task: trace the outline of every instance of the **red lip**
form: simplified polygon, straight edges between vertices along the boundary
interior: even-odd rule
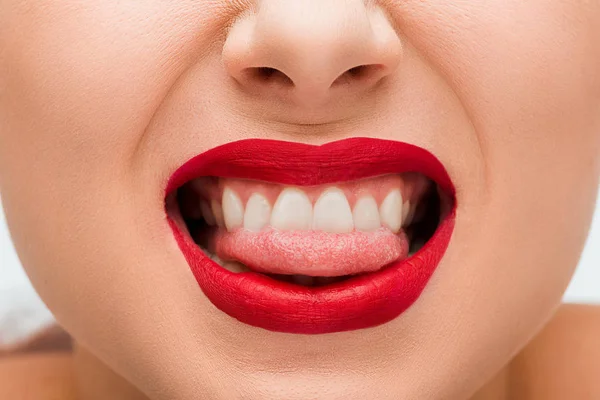
[[[244,323],[273,331],[309,334],[331,333],[371,327],[385,323],[397,317],[417,300],[447,249],[454,227],[456,205],[454,187],[443,165],[429,152],[419,147],[405,143],[387,140],[366,138],[352,138],[317,146],[300,143],[271,140],[250,139],[233,142],[212,149],[193,158],[178,169],[169,180],[166,191],[167,195],[192,179],[202,176],[234,177],[266,181],[283,184],[306,186],[353,180],[391,173],[418,172],[435,181],[442,190],[453,198],[452,210],[444,215],[433,237],[412,257],[392,264],[381,270],[322,287],[305,287],[275,280],[265,275],[253,272],[237,274],[224,269],[205,255],[189,236],[184,234],[170,217],[168,220],[178,244],[203,292],[217,308]]]

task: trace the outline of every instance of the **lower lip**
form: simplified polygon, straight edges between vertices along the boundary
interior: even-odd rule
[[[417,300],[446,251],[454,227],[455,213],[454,209],[442,222],[433,237],[414,256],[392,264],[378,271],[358,276],[341,282],[319,287],[306,287],[279,281],[256,272],[234,273],[223,268],[205,255],[189,236],[183,234],[173,221],[169,221],[177,241],[196,279],[206,295],[217,308],[244,323],[272,331],[301,334],[320,334],[354,330],[377,326],[395,319]]]
[[[456,206],[455,200],[453,208],[444,215],[437,230],[427,243],[413,256],[391,264],[380,270],[356,276],[340,282],[318,287],[306,287],[276,280],[256,272],[232,273],[214,262],[204,253],[188,234],[184,234],[170,216],[168,220],[177,242],[203,292],[216,307],[233,318],[249,325],[273,331],[300,334],[322,334],[362,329],[377,326],[393,320],[405,311],[418,299],[445,253],[454,229]],[[187,179],[180,176],[175,179],[181,181],[170,186],[176,187]]]

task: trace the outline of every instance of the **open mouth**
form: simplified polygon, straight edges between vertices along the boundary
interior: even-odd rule
[[[428,151],[403,143],[377,139],[353,138],[318,146],[287,142],[251,139],[226,144],[195,157],[176,171],[169,182],[166,192],[166,213],[175,237],[201,288],[216,307],[242,322],[269,330],[293,333],[327,333],[364,328],[382,324],[398,316],[417,299],[444,254],[453,229],[455,203],[453,186],[443,166]]]
[[[187,234],[209,258],[233,273],[256,271],[277,280],[310,287],[327,285],[381,269],[392,262],[414,255],[431,238],[440,221],[440,194],[434,182],[419,173],[406,173],[368,178],[357,181],[306,187],[289,186],[257,181],[212,177],[204,177],[193,179],[171,194],[168,211],[183,232]]]

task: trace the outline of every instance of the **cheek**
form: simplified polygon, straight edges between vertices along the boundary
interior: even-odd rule
[[[130,209],[133,200],[127,198],[134,174],[129,160],[141,141],[155,109],[178,76],[194,58],[196,50],[206,47],[213,28],[220,25],[213,10],[184,1],[172,2],[152,1],[129,4],[118,2],[59,2],[43,0],[30,7],[28,2],[3,0],[0,16],[0,174],[0,189],[12,235],[22,260],[37,288],[49,303],[68,314],[76,304],[66,288],[87,287],[75,296],[102,298],[101,287],[110,287],[110,281],[102,283],[107,264],[123,264],[123,260],[115,260],[113,254],[131,254],[134,259],[138,253],[124,248],[130,233],[120,229],[135,212]]]
[[[428,2],[409,1],[393,3],[407,37],[437,66],[464,106],[474,128],[485,164],[487,197],[470,198],[479,182],[460,182],[465,188],[464,203],[493,205],[498,219],[504,216],[507,234],[522,241],[550,233],[569,236],[565,241],[579,243],[580,235],[568,235],[569,229],[585,225],[596,189],[600,148],[600,52],[596,38],[600,37],[600,5],[587,2],[573,2],[538,0],[527,2],[495,0],[457,5],[453,2],[440,0]],[[546,229],[544,223],[561,231]]]
[[[439,69],[467,112],[479,144],[480,154],[466,152],[459,156],[470,161],[480,156],[485,165],[484,180],[469,179],[466,172],[458,184],[459,207],[456,228],[449,251],[422,297],[414,308],[418,320],[414,325],[432,337],[429,354],[435,354],[436,363],[458,369],[457,360],[482,371],[491,371],[509,359],[544,322],[558,303],[576,265],[587,233],[597,191],[600,162],[600,53],[596,38],[600,36],[600,10],[597,5],[584,6],[583,2],[536,1],[526,2],[506,1],[462,2],[459,6],[449,1],[422,2],[409,0],[395,4],[401,19],[400,24],[412,43]],[[436,353],[438,348],[447,349],[447,358]],[[441,329],[440,320],[453,325]]]
[[[562,242],[579,244],[586,224],[597,188],[600,150],[600,52],[596,38],[600,37],[600,6],[582,1],[571,2],[539,0],[525,2],[497,0],[456,4],[450,1],[421,2],[409,0],[392,4],[399,16],[399,24],[411,42],[436,65],[459,98],[470,118],[485,162],[486,198],[473,198],[474,188],[483,183],[471,181],[459,182],[464,188],[463,204],[485,205],[496,214],[495,219],[507,221],[498,230],[527,243],[534,237],[566,237]]]
[[[121,176],[127,173],[127,161],[140,142],[156,108],[179,75],[193,59],[196,49],[205,48],[212,31],[220,22],[214,16],[216,6],[192,7],[185,0],[171,6],[168,2],[150,1],[133,6],[118,2],[79,2],[63,3],[44,0],[31,7],[27,3],[8,0],[0,20],[0,46],[4,56],[0,65],[0,119],[4,128],[0,133],[3,144],[0,154],[4,163],[22,172],[30,182],[45,182],[53,179],[56,185],[66,187],[85,186],[92,176]],[[74,164],[85,171],[85,179],[74,172]]]
[[[117,215],[125,208],[123,194],[128,192],[135,174],[130,163],[131,155],[145,138],[145,129],[150,123],[155,110],[173,83],[194,59],[197,50],[205,48],[214,37],[211,31],[222,24],[215,16],[216,1],[209,7],[183,1],[173,2],[149,1],[133,5],[117,2],[59,2],[43,0],[32,7],[26,2],[8,0],[2,3],[3,11],[0,16],[0,183],[8,218],[25,266],[60,265],[73,261],[89,245],[88,250],[97,254],[99,225],[86,234],[84,225],[99,219],[110,226],[111,221],[98,215]],[[64,285],[62,280],[46,279],[51,272],[31,267],[29,274],[42,274],[37,283]],[[74,267],[72,278],[75,282],[87,269]],[[33,248],[29,243],[44,243]]]
[[[596,38],[600,37],[600,5],[579,1],[571,2],[539,0],[525,2],[497,0],[456,4],[450,1],[423,2],[410,0],[394,3],[399,17],[399,23],[408,38],[439,70],[457,95],[468,113],[489,164],[494,166],[496,154],[502,154],[513,145],[547,145],[559,148],[566,142],[569,148],[579,145],[570,140],[571,135],[584,135],[583,141],[593,140],[591,130],[583,132],[581,127],[597,126],[600,98],[600,50]]]

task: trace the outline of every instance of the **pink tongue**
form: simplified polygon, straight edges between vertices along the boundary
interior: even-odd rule
[[[219,229],[211,236],[210,250],[216,253],[222,260],[237,260],[257,272],[284,274],[299,274],[313,276],[338,276],[375,271],[394,261],[406,258],[408,254],[408,240],[403,230],[397,235],[385,228],[372,232],[356,232],[337,234],[318,231],[280,231],[272,229],[256,232],[240,229],[230,233],[223,229]]]

